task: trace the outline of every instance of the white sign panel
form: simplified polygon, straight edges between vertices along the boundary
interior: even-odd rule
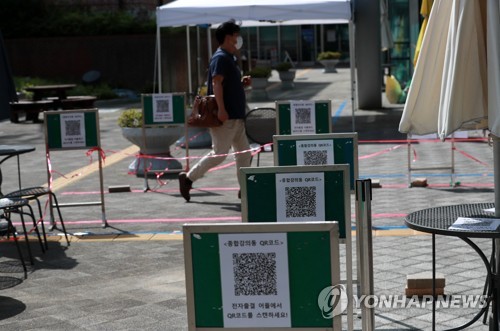
[[[155,94],[152,96],[153,110],[153,122],[173,122],[173,94]]]
[[[327,164],[331,165],[334,164],[334,144],[333,140],[305,140],[301,141],[296,141],[296,151],[297,165],[323,165]]]
[[[316,134],[315,105],[314,101],[291,101],[290,104],[291,114],[290,112],[291,120],[291,134]]]
[[[224,323],[224,327],[291,327],[287,240],[286,233],[240,233],[236,234],[219,234],[219,245]]]
[[[61,135],[61,145],[63,148],[82,147],[86,146],[85,124],[84,117],[84,113],[69,113],[60,115]]]
[[[324,221],[325,221],[325,201],[324,178],[324,173],[285,173],[281,174],[276,174],[276,192],[277,218],[278,222]]]

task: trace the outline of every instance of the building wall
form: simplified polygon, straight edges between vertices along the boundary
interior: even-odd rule
[[[11,39],[5,41],[7,53],[12,70],[14,76],[26,76],[48,78],[79,83],[84,73],[91,70],[96,70],[100,72],[102,81],[109,83],[112,87],[130,88],[146,92],[151,88],[155,77],[156,35],[125,35],[123,36],[105,36]],[[162,56],[163,92],[189,91],[187,81],[186,36],[184,31],[179,31],[175,34],[167,33],[162,33]],[[196,44],[195,30],[191,28],[191,49],[194,54],[191,59],[192,67],[192,81],[196,84],[198,75],[204,76],[208,58],[207,53],[206,41],[200,41],[201,63],[201,72],[197,73]]]

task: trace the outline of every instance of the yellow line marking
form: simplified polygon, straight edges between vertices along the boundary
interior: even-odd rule
[[[99,162],[95,160],[92,164],[82,167],[67,174],[62,177],[53,180],[52,186],[52,190],[55,191],[59,190],[84,178],[99,170]],[[138,153],[140,147],[133,145],[129,147],[119,151],[110,156],[107,156],[103,164],[103,168],[110,166],[130,156]],[[49,186],[46,183],[45,186]]]
[[[309,69],[305,69],[297,70],[296,75],[296,77],[300,77],[304,75],[313,69],[307,68]]]
[[[430,234],[410,229],[395,229],[393,230],[374,230],[373,232],[374,236],[378,237],[397,236],[413,236],[428,235]]]
[[[181,240],[183,239],[183,235],[181,234],[156,234],[149,240]]]

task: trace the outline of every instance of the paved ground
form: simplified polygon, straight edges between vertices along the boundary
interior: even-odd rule
[[[105,193],[106,216],[110,227],[103,229],[101,209],[97,206],[63,208],[67,229],[72,233],[71,246],[67,247],[57,230],[51,233],[49,250],[44,254],[34,245],[36,261],[25,281],[11,243],[0,244],[0,330],[187,330],[183,245],[180,232],[184,223],[240,222],[241,213],[232,159],[227,159],[228,166],[212,172],[194,184],[191,203],[187,203],[180,197],[176,180],[148,180],[153,191],[143,193],[143,179],[127,174],[128,165],[133,161],[137,148],[124,139],[116,122],[119,112],[130,105],[140,107],[139,102],[102,102],[99,107],[102,146],[107,155],[104,170],[104,187],[130,185],[131,193]],[[375,294],[403,295],[407,275],[431,269],[431,237],[405,229],[403,219],[407,213],[428,207],[452,204],[493,201],[492,148],[484,141],[462,142],[457,144],[454,158],[457,176],[453,180],[444,171],[422,171],[413,175],[427,178],[430,185],[425,188],[407,188],[408,148],[397,129],[402,108],[386,104],[384,109],[356,111],[355,128],[359,135],[359,177],[380,180],[381,187],[373,190],[372,221],[376,230],[373,245]],[[271,78],[268,102],[251,102],[250,107],[273,106],[273,100],[311,99],[320,100],[331,99],[334,132],[351,132],[352,126],[349,69],[340,69],[338,74],[323,74],[320,69],[298,70],[295,90],[282,92],[276,77]],[[51,155],[55,190],[62,203],[99,201],[99,178],[96,169],[96,155],[91,159],[82,151],[61,152],[53,151]],[[446,275],[446,294],[481,294],[485,272],[480,260],[475,252],[458,239],[438,237],[438,271]],[[36,146],[36,151],[20,157],[23,185],[41,185],[47,182],[42,125],[29,123],[13,124],[4,120],[0,125],[0,144],[28,144]],[[413,305],[409,308],[376,308],[376,330],[430,330],[431,308]],[[414,166],[436,166],[450,164],[451,148],[449,143],[426,142],[413,145],[410,155]],[[456,326],[471,318],[476,311],[471,309],[441,308],[437,314],[438,329]],[[8,192],[16,188],[17,163],[12,159],[2,164],[3,177],[2,192]],[[272,153],[261,154],[261,165],[272,165]],[[478,244],[489,255],[490,240],[478,240]],[[184,157],[184,150],[172,146],[172,155]],[[192,157],[206,153],[207,149],[189,150]],[[467,330],[488,330],[478,322]],[[361,330],[361,319],[355,318],[355,328]],[[451,188],[452,181],[461,185]],[[354,201],[351,201],[354,221]]]

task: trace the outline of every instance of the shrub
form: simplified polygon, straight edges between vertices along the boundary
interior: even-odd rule
[[[326,52],[322,52],[318,54],[317,60],[319,61],[323,60],[340,59],[340,58],[342,54],[340,52],[336,52],[328,51]]]
[[[292,64],[289,62],[284,62],[277,64],[275,67],[275,69],[279,72],[287,71],[291,69],[292,68]]]
[[[271,76],[271,72],[272,72],[271,68],[265,67],[255,67],[246,74],[249,75],[253,78],[268,78]]]
[[[122,112],[118,118],[118,125],[123,128],[124,127],[138,128],[142,127],[142,112],[140,109],[132,108],[126,110]]]

